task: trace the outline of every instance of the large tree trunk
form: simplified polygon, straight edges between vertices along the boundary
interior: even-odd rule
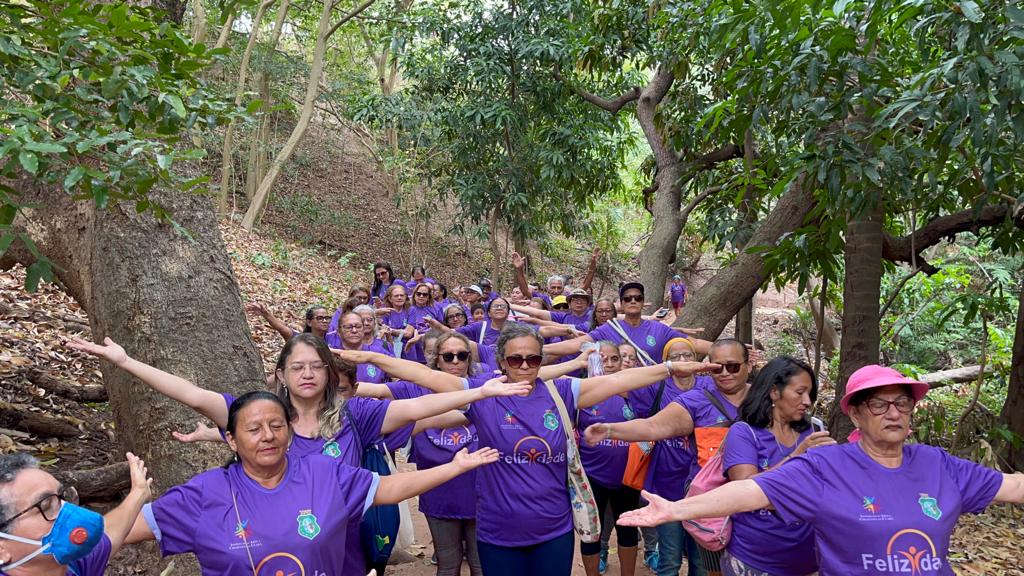
[[[43,253],[57,265],[57,279],[88,313],[93,339],[109,337],[122,344],[131,356],[192,381],[202,387],[237,394],[266,386],[260,355],[251,340],[232,266],[223,245],[210,199],[203,195],[153,192],[154,198],[167,207],[192,238],[184,237],[167,224],[158,224],[149,214],[137,214],[132,205],[118,205],[98,211],[91,202],[75,201],[60,188],[46,188],[23,181],[15,184],[26,204],[37,205],[15,223],[28,229]],[[159,493],[225,460],[226,453],[221,446],[184,446],[171,437],[169,431],[191,429],[198,416],[190,409],[155,393],[120,369],[100,363],[115,420],[120,451],[130,450],[145,459]],[[6,268],[17,261],[31,261],[30,255],[8,250],[0,264]]]
[[[644,285],[647,299],[652,305],[647,308],[647,312],[661,306],[664,300],[669,264],[675,254],[677,245],[683,226],[680,214],[681,191],[679,183],[680,172],[678,163],[660,169],[656,177],[657,189],[654,202],[652,234],[640,252],[640,282]]]
[[[675,322],[675,326],[700,326],[704,328],[701,338],[716,339],[732,318],[758,291],[768,277],[761,254],[744,251],[706,283],[694,297],[688,300],[687,305]],[[809,182],[805,187],[802,176],[797,178],[786,193],[780,198],[771,212],[762,222],[748,243],[749,247],[774,245],[784,233],[790,232],[803,224],[806,217],[814,205],[813,186]]]
[[[879,322],[881,287],[881,279],[884,272],[882,263],[883,225],[883,213],[881,205],[869,215],[850,221],[847,227],[844,260],[845,264],[844,301],[840,355],[839,377],[835,385],[836,393],[829,427],[833,437],[842,442],[853,429],[852,421],[839,410],[839,401],[845,393],[846,383],[852,373],[863,366],[878,363],[880,345]]]
[[[1024,438],[1024,288],[1019,297],[1019,304],[1012,355],[1009,387],[1006,400],[1003,407],[1000,420],[1011,431]],[[1015,448],[1010,444],[1007,456],[1007,460],[1012,468],[1018,471],[1024,471],[1024,448]]]

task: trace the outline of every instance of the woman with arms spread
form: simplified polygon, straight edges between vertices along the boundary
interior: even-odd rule
[[[772,507],[783,522],[807,522],[813,530],[821,576],[843,576],[851,574],[883,574],[953,575],[948,559],[949,538],[961,513],[977,513],[993,502],[1024,503],[1024,474],[1007,474],[952,456],[939,447],[906,443],[914,407],[927,393],[928,385],[908,378],[892,369],[871,364],[852,374],[840,406],[862,433],[858,442],[819,448],[796,457],[784,465],[754,477],[733,482],[700,496],[671,502],[652,494],[645,495],[651,505],[620,517],[620,523],[628,525],[652,525],[704,517],[716,517]]]

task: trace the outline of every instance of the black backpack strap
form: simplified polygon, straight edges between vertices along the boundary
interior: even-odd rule
[[[666,386],[666,381],[662,380],[660,384],[657,392],[652,406],[648,413],[648,417],[652,417],[660,411],[661,407],[661,401],[663,397]]]
[[[720,413],[725,419],[725,421],[731,424],[734,420],[728,414],[720,400],[717,398],[706,389],[701,390],[705,396],[709,401]]]

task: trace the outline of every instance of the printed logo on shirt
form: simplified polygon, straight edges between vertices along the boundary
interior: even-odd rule
[[[311,510],[300,510],[297,520],[298,524],[298,534],[312,541],[320,532],[320,528],[316,516],[312,514]]]
[[[522,428],[514,414],[511,410],[506,410],[505,414],[503,418],[504,424],[500,425],[502,429],[508,429],[521,430]]]
[[[657,344],[656,340],[654,336],[650,334],[646,336],[646,342],[648,346],[653,347]]]
[[[369,377],[374,378],[378,375],[378,370],[375,366],[371,365],[367,367],[367,373]]]
[[[627,420],[632,420],[635,416],[634,412],[628,404],[624,404],[622,410],[622,416]]]
[[[429,438],[432,444],[439,447],[458,447],[470,443],[473,439],[473,435],[469,428],[465,426],[454,428],[448,428],[440,429],[439,433],[435,436],[431,435]]]
[[[305,568],[301,561],[295,556],[289,553],[283,552],[277,552],[264,557],[256,567],[256,575],[261,576],[265,575],[270,576],[306,576]],[[315,570],[315,574],[323,574],[320,572]]]
[[[895,520],[894,516],[890,514],[885,514],[881,513],[881,506],[875,496],[863,496],[861,506],[866,513],[861,513],[858,518],[860,522],[883,521],[891,521]]]
[[[559,425],[557,416],[550,410],[547,410],[544,415],[544,427],[550,430],[554,431],[558,429]]]
[[[337,458],[341,455],[341,451],[339,446],[337,442],[333,440],[325,443],[322,450],[322,454],[333,458]]]
[[[934,520],[938,520],[942,517],[942,512],[938,505],[937,500],[929,496],[925,493],[921,493],[918,502],[923,513]]]
[[[235,536],[245,541],[246,541],[252,537],[252,531],[248,527],[248,519],[243,521],[239,521],[236,525],[235,532],[234,531]]]
[[[548,443],[544,439],[537,436],[526,436],[519,440],[515,445],[511,454],[501,456],[507,464],[518,464],[522,465],[562,463],[566,461],[565,453],[561,453],[555,454]]]
[[[938,554],[931,538],[923,532],[915,529],[904,529],[895,533],[888,541],[884,555],[862,554],[862,566],[865,571],[873,571],[883,574],[909,574],[913,576],[936,573],[943,567],[942,559]]]

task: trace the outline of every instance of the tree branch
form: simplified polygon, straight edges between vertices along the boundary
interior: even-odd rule
[[[556,80],[565,84],[573,90],[578,95],[586,101],[613,114],[617,114],[621,108],[627,104],[636,100],[640,97],[641,92],[640,88],[635,87],[624,93],[612,100],[607,99],[589,92],[580,87],[565,80],[561,74],[560,66],[556,64],[553,75]]]
[[[325,39],[330,38],[337,30],[341,26],[371,6],[377,0],[365,0],[350,12],[344,16],[330,28],[325,36]]]
[[[724,188],[721,186],[713,186],[708,188],[693,198],[681,212],[680,215],[681,219],[685,227],[685,222],[687,221],[690,214],[700,203],[712,195],[719,192]]]
[[[1004,204],[987,206],[978,211],[971,209],[935,218],[922,227],[905,236],[896,238],[886,233],[883,240],[882,257],[890,261],[911,263],[916,259],[921,270],[930,276],[939,270],[922,259],[921,252],[937,244],[943,239],[964,232],[978,233],[981,228],[1002,223],[1011,215],[1012,207]]]
[[[727,144],[719,148],[697,158],[687,165],[686,173],[694,173],[712,169],[718,164],[725,161],[741,157],[743,156],[743,150],[741,146],[734,144]]]
[[[659,168],[676,164],[678,160],[663,136],[659,131],[655,119],[657,107],[664,98],[674,82],[674,74],[670,69],[659,68],[652,79],[641,91],[637,107],[637,117]]]

